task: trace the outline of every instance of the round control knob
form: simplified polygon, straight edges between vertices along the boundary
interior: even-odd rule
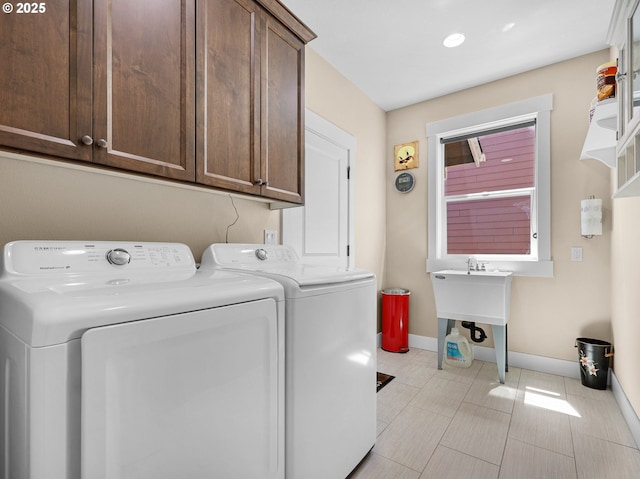
[[[128,264],[131,260],[131,256],[126,250],[119,248],[114,249],[110,250],[106,253],[106,258],[109,263],[115,265],[120,266]]]
[[[268,256],[266,249],[260,248],[255,250],[255,254],[258,259],[262,261],[266,260]]]

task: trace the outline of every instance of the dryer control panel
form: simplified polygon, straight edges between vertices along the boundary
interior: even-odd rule
[[[138,273],[147,275],[151,272],[159,274],[175,274],[181,271],[195,271],[195,260],[188,246],[178,243],[163,243],[145,242],[141,243],[119,242],[46,241],[17,241],[5,245],[2,261],[2,275],[35,276],[44,276],[91,273],[92,274],[109,273],[115,270],[127,271],[131,275]]]

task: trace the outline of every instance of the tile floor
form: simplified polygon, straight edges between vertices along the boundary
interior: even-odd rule
[[[437,371],[436,353],[414,348],[405,354],[391,353],[378,349],[378,371],[397,376],[378,393],[378,438],[374,449],[348,479],[524,479],[528,478],[551,479],[640,479],[640,453],[610,390],[602,391],[587,388],[578,380],[511,367],[504,384],[498,383],[496,364],[476,360],[468,370],[445,366],[445,370]]]

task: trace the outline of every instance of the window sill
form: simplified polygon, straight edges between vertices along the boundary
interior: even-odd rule
[[[538,261],[487,261],[488,269],[491,270],[510,271],[514,273],[514,276],[537,277],[542,277],[553,278],[553,261],[547,260],[540,260]],[[465,270],[468,266],[461,260],[426,259],[426,270],[428,273],[448,269],[461,270]]]

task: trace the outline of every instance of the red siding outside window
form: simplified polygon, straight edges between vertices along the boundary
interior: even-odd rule
[[[447,205],[447,254],[529,254],[531,250],[531,195],[535,187],[535,126],[529,126],[479,137],[479,141],[486,158],[485,162],[451,166],[446,169],[445,198]],[[482,194],[471,198],[464,195]],[[508,190],[523,190],[523,191],[508,193]]]

